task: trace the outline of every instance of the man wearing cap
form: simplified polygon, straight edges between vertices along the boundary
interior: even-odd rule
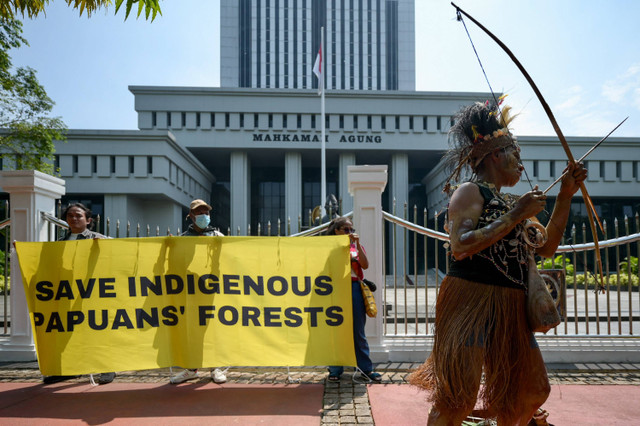
[[[191,202],[190,207],[190,211],[188,217],[190,219],[191,223],[186,231],[180,235],[184,236],[224,236],[217,228],[210,226],[210,212],[213,208],[204,201],[200,199],[196,199]]]
[[[194,199],[190,205],[190,211],[188,217],[191,222],[185,232],[180,235],[185,236],[224,236],[217,228],[210,226],[210,212],[213,208],[204,201],[200,199]],[[170,382],[173,384],[178,384],[189,380],[198,378],[197,369],[186,369],[171,378]],[[210,372],[212,378],[215,383],[225,383],[227,380],[225,372],[219,368],[216,368]]]

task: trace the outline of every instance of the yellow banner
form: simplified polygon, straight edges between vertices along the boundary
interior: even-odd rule
[[[88,240],[38,243],[15,242],[25,288],[41,371],[46,375],[64,375],[147,369],[172,366],[189,368],[227,366],[253,366],[356,365],[353,340],[349,244],[347,236],[324,236],[320,237],[166,237]]]

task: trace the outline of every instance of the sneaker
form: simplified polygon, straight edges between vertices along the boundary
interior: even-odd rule
[[[198,370],[194,370],[186,369],[180,373],[172,377],[170,381],[171,384],[179,384],[192,379],[198,378],[197,371]]]
[[[101,373],[98,380],[98,384],[106,384],[110,383],[114,380],[116,375],[113,371],[109,373]]]
[[[382,377],[380,373],[374,372],[371,372],[367,373],[363,373],[363,375],[371,381],[376,383],[380,383],[382,381]]]
[[[215,369],[211,371],[211,376],[214,382],[215,383],[219,384],[224,383],[228,380],[227,379],[225,372],[218,368]]]

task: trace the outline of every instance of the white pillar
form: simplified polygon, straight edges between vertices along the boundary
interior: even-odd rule
[[[116,238],[116,236],[121,238],[126,236],[126,232],[127,220],[129,219],[128,210],[128,196],[125,194],[104,194],[104,218],[102,218],[104,225],[105,235]],[[155,235],[156,230],[155,228],[151,230],[151,235]],[[118,220],[119,222],[120,229],[118,232]],[[165,230],[160,229],[161,233]],[[109,221],[108,226],[107,225],[107,220]]]
[[[231,235],[236,235],[239,228],[241,235],[246,235],[248,226],[250,222],[250,191],[251,185],[250,164],[247,152],[231,152],[230,161],[230,170],[231,224]]]
[[[287,220],[291,219],[291,234],[299,232],[298,223],[298,217],[301,213],[302,207],[302,161],[300,152],[285,152],[285,221],[282,225],[284,230],[282,234],[286,233],[287,225]]]
[[[348,175],[348,167],[356,164],[356,158],[355,153],[341,153],[339,156],[339,195],[341,202],[342,214],[345,214],[353,210],[353,198],[349,192]]]
[[[353,197],[353,223],[359,234],[366,251],[369,262],[369,267],[365,272],[365,276],[377,284],[377,289],[374,295],[379,308],[377,318],[367,320],[366,331],[373,362],[388,361],[388,352],[383,343],[383,333],[382,294],[384,290],[383,263],[383,223],[381,197],[387,183],[387,165],[364,165],[362,166],[348,166],[348,173],[349,191]]]
[[[394,198],[396,202],[396,208],[395,215],[406,219],[412,221],[413,217],[404,217],[405,203],[408,203],[409,196],[408,191],[409,184],[408,173],[409,168],[408,163],[408,155],[403,153],[392,155],[391,164],[390,193],[388,211],[392,212]],[[395,264],[397,265],[396,276],[397,282],[401,287],[404,283],[406,271],[408,270],[408,251],[409,243],[399,226],[395,241],[396,251]],[[408,212],[412,212],[412,206],[407,206]],[[390,233],[391,240],[393,233]]]
[[[55,214],[55,201],[65,194],[65,184],[64,180],[36,171],[6,171],[0,172],[0,186],[4,192],[8,192],[10,197],[11,241],[27,241],[32,242],[47,241],[48,235],[48,223],[41,219],[41,212]],[[29,315],[21,274],[15,250],[12,250],[11,263],[11,337],[8,343],[0,344],[0,361],[31,361],[36,359],[36,355]]]

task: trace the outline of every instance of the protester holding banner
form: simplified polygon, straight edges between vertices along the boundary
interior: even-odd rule
[[[81,203],[69,204],[62,214],[62,217],[70,227],[59,241],[79,240],[90,239],[102,239],[107,237],[102,234],[90,230],[93,224],[92,215],[92,211]],[[45,376],[42,381],[46,384],[50,384],[78,377],[79,376]],[[115,377],[114,371],[108,373],[101,373],[98,380],[98,384],[106,384],[111,383]]]
[[[379,373],[373,371],[373,364],[370,357],[369,346],[366,337],[365,331],[366,315],[364,301],[360,285],[360,280],[364,278],[363,270],[368,268],[369,264],[364,247],[360,243],[359,236],[355,231],[352,223],[347,217],[338,217],[331,221],[326,233],[328,235],[349,235],[350,240],[351,268],[352,301],[353,307],[353,332],[357,366],[368,379],[374,382],[380,382],[382,377]],[[328,381],[333,382],[338,382],[344,370],[343,366],[329,366],[329,372]]]
[[[213,208],[204,201],[200,199],[196,199],[191,202],[189,214],[187,218],[191,223],[186,231],[180,235],[184,236],[224,236],[219,230],[210,225],[210,212]],[[189,380],[198,378],[197,369],[186,369],[171,378],[170,382],[173,384],[179,384]],[[225,372],[219,368],[215,368],[210,374],[214,382],[219,384],[227,381]]]

